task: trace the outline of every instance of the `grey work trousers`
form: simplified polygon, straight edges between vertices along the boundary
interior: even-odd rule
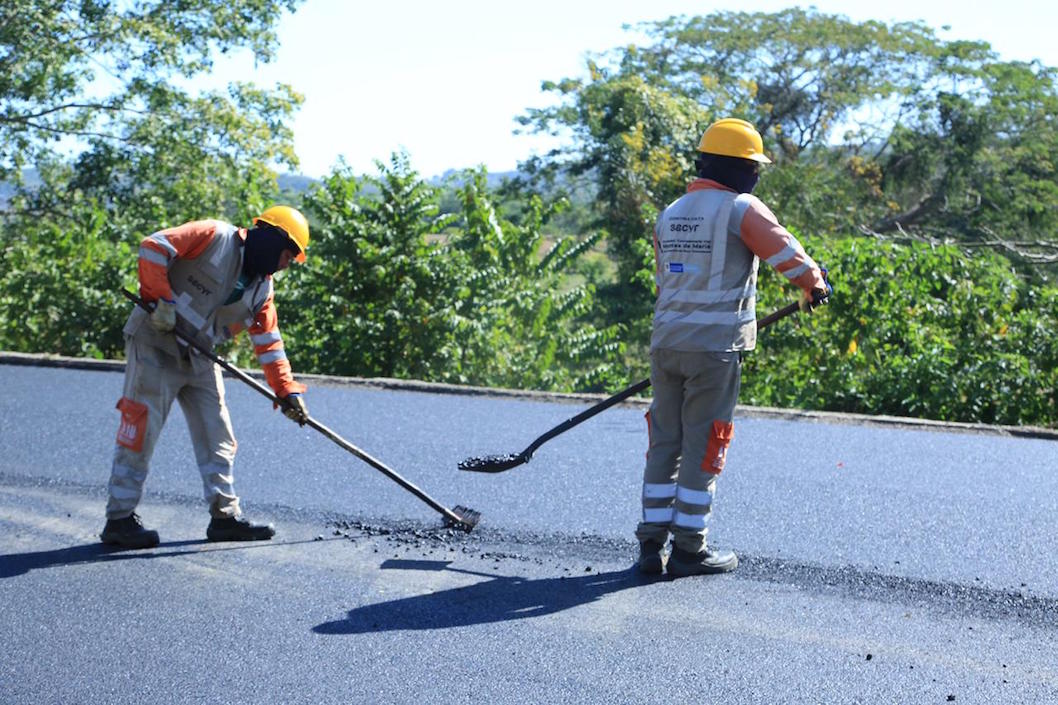
[[[238,516],[240,503],[233,486],[232,469],[237,446],[225,401],[221,370],[215,364],[197,372],[188,359],[176,357],[153,346],[144,343],[133,336],[126,340],[126,367],[123,396],[117,405],[122,414],[108,488],[107,518],[129,517],[140,501],[152,454],[174,399],[179,402],[187,422],[205,496],[212,517]]]
[[[686,551],[697,552],[705,548],[717,477],[724,466],[727,450],[733,437],[732,419],[740,388],[741,357],[739,352],[697,352],[657,349],[651,352],[652,403],[647,415],[649,442],[644,473],[642,501],[642,519],[635,533],[639,540],[666,543],[671,532],[673,544]]]

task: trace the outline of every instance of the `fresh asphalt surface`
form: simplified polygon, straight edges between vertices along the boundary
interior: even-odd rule
[[[442,528],[439,515],[390,480],[316,432],[289,422],[255,392],[232,378],[226,382],[239,449],[235,480],[248,516],[277,523],[278,537],[270,543],[209,544],[203,540],[207,518],[182,414],[176,405],[157,450],[141,513],[163,543],[148,551],[114,552],[98,545],[122,379],[119,373],[0,364],[0,702],[5,703],[1022,703],[1058,702],[1058,442],[1028,438],[739,416],[727,467],[718,485],[711,540],[739,553],[742,564],[734,575],[650,581],[631,572],[645,436],[642,408],[614,408],[540,447],[531,463],[494,476],[459,472],[456,464],[468,456],[512,453],[588,405],[314,383],[306,398],[312,415],[449,506],[462,504],[483,512],[482,524],[470,535]]]

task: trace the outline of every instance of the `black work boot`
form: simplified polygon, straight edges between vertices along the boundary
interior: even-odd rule
[[[145,529],[136,513],[132,513],[130,516],[118,519],[108,519],[100,536],[102,543],[133,549],[149,548],[159,545],[159,535],[157,531]]]
[[[212,517],[207,529],[207,538],[211,541],[239,541],[270,540],[275,534],[275,530],[272,524],[255,524],[241,515],[237,517]]]
[[[674,546],[667,562],[667,573],[674,577],[680,577],[731,572],[737,568],[738,562],[737,555],[732,551],[719,551],[705,547],[697,553],[689,552]]]
[[[666,561],[665,544],[661,542],[653,540],[644,540],[640,542],[640,551],[636,566],[640,573],[651,575],[659,575],[663,572]]]

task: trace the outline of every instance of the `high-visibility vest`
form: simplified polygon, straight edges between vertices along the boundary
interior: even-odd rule
[[[232,337],[232,331],[251,327],[255,317],[273,292],[271,277],[255,277],[245,289],[241,298],[230,304],[224,303],[235,287],[242,267],[243,255],[241,240],[236,226],[217,220],[211,243],[195,259],[174,258],[169,266],[168,277],[176,304],[179,328],[183,333],[193,335],[200,343],[209,348]],[[124,330],[125,334],[141,336],[150,344],[179,356],[175,336],[161,334],[145,323],[148,315],[138,307],[130,316]],[[165,233],[161,231],[147,238],[157,243],[166,244]],[[204,358],[192,357],[192,361],[200,366],[213,365]],[[145,256],[152,256],[152,251],[148,249]],[[141,257],[145,249],[141,247]]]
[[[655,227],[656,281],[658,292],[654,313],[651,349],[659,348],[689,351],[739,351],[754,349],[756,339],[755,305],[758,258],[743,242],[740,231],[742,218],[750,204],[751,196],[721,189],[708,188],[690,191],[668,206],[661,214]]]

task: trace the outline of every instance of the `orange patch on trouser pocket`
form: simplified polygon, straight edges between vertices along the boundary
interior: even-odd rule
[[[115,407],[121,411],[121,419],[117,435],[117,444],[136,452],[142,451],[147,426],[148,414],[148,407],[144,404],[122,397]]]
[[[714,420],[705,455],[701,465],[701,470],[713,474],[720,474],[725,465],[727,452],[734,435],[733,422]]]

